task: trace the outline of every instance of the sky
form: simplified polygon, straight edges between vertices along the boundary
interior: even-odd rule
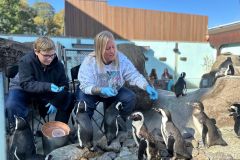
[[[152,10],[171,12],[191,14],[208,16],[208,24],[209,28],[210,28],[231,23],[235,22],[240,21],[240,0],[108,0],[107,3],[111,6],[119,7],[136,8]],[[37,1],[41,1],[50,3],[55,9],[56,13],[57,12],[63,9],[64,9],[64,0],[29,0],[27,1],[31,4],[30,5]]]

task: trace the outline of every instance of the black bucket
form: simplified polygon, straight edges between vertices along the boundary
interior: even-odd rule
[[[48,122],[43,125],[41,130],[43,134],[42,141],[43,145],[43,149],[45,156],[53,150],[66,145],[68,142],[70,129],[68,125],[62,122],[56,121],[50,121],[52,122]]]

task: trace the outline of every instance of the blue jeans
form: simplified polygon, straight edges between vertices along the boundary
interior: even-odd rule
[[[14,123],[14,115],[19,116],[25,118],[27,117],[29,111],[28,109],[28,105],[29,101],[27,97],[28,97],[28,94],[22,90],[20,89],[11,89],[13,90],[9,90],[8,96],[6,102],[6,107],[8,119],[10,123]]]
[[[24,91],[20,89],[10,89],[8,95],[5,106],[6,107],[8,119],[10,123],[14,123],[14,115],[16,115],[22,117],[26,119],[28,115],[29,111],[29,105],[32,99],[33,100],[38,104],[39,108],[38,107],[41,116],[42,116],[41,112],[42,113],[46,115],[48,109],[44,106],[53,99],[58,94],[54,93],[47,93],[41,94],[29,93]],[[69,93],[70,94],[67,93],[64,99],[64,103],[62,103],[56,106],[58,110],[55,119],[57,121],[61,121],[65,123],[67,123],[70,114],[74,104],[74,97]]]
[[[117,102],[121,102],[123,106],[123,108],[120,112],[120,114],[125,121],[128,115],[129,116],[131,114],[135,107],[136,103],[136,94],[132,91],[128,89],[125,87],[123,87],[119,90],[117,95],[113,97],[105,98],[102,97],[97,95],[88,95],[82,92],[78,86],[77,93],[77,100],[79,101],[84,100],[87,104],[87,111],[90,118],[92,117],[98,103],[99,102],[103,102],[109,104],[110,104],[117,101]]]

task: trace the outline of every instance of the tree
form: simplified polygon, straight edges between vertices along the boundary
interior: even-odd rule
[[[0,3],[0,32],[3,33],[7,34],[9,33],[13,33],[17,34],[17,33],[21,34],[26,33],[34,33],[34,30],[35,26],[33,22],[34,13],[33,9],[30,8],[26,2],[26,0],[1,0]]]
[[[54,23],[58,26],[55,32],[56,35],[63,35],[64,33],[64,10],[61,10],[61,11],[55,14],[54,17]]]
[[[37,16],[34,18],[34,22],[37,26],[38,34],[43,35],[54,35],[56,30],[58,27],[54,22],[54,16],[55,12],[53,7],[48,3],[44,2],[36,2],[33,6],[33,7],[36,12]]]
[[[32,33],[30,34],[36,33],[36,25],[34,23],[34,18],[36,15],[33,8],[29,7],[28,3],[27,5],[27,0],[20,0],[20,7],[19,12],[17,16],[17,18],[19,22],[17,24],[18,28],[16,32],[17,33],[25,34],[28,33]]]

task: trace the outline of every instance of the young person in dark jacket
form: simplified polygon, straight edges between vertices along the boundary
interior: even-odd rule
[[[39,109],[40,113],[50,114],[57,113],[55,119],[57,121],[61,121],[67,123],[72,107],[73,100],[73,96],[68,92],[68,80],[66,76],[63,64],[59,61],[56,55],[55,50],[55,44],[50,38],[46,37],[39,37],[34,43],[34,52],[26,55],[21,58],[18,65],[18,73],[10,82],[9,95],[6,102],[6,106],[8,114],[8,118],[10,123],[14,123],[14,115],[20,116],[26,118],[28,114],[28,109],[30,100],[34,99],[40,107]]]

